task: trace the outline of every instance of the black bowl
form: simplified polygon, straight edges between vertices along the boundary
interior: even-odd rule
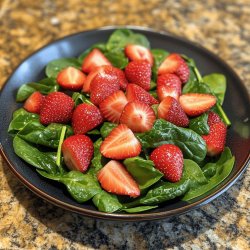
[[[105,42],[111,34],[117,27],[105,27],[100,29],[78,33],[66,37],[56,41],[40,49],[24,60],[16,69],[5,84],[1,92],[0,99],[0,121],[1,127],[0,136],[1,146],[0,151],[7,162],[10,168],[19,179],[30,189],[39,196],[52,203],[68,210],[92,217],[113,220],[136,221],[160,219],[186,212],[199,207],[213,200],[227,190],[239,177],[243,173],[247,166],[249,161],[249,152],[250,142],[249,131],[250,103],[247,91],[240,79],[229,66],[214,54],[200,46],[194,43],[172,35],[138,27],[127,27],[147,36],[150,41],[152,48],[162,48],[172,52],[176,52],[185,54],[195,60],[202,75],[215,72],[224,74],[227,79],[227,91],[223,107],[232,122],[232,125],[228,132],[227,143],[236,159],[235,165],[232,172],[228,178],[211,192],[195,199],[190,202],[176,201],[164,204],[158,208],[148,212],[137,214],[128,214],[120,213],[110,214],[97,211],[95,207],[90,203],[84,204],[80,204],[73,200],[63,188],[55,182],[46,180],[39,176],[35,170],[14,154],[12,143],[12,138],[7,132],[8,126],[12,118],[12,113],[21,105],[16,103],[15,96],[18,88],[21,84],[39,80],[43,78],[45,66],[52,60],[63,57],[75,57],[95,43],[100,42]],[[247,134],[242,132],[247,130]]]

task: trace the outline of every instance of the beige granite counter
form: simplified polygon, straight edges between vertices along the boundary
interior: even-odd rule
[[[155,222],[129,223],[105,222],[80,216],[49,204],[36,196],[19,182],[15,176],[9,170],[5,161],[0,156],[0,249],[171,249],[240,249],[245,250],[250,248],[250,229],[249,225],[250,199],[250,172],[249,168],[232,188],[214,201],[204,207],[180,216]],[[233,67],[246,85],[250,93],[250,2],[246,0],[223,0],[191,1],[185,0],[173,1],[141,0],[103,1],[99,0],[85,1],[76,0],[62,1],[45,0],[41,1],[21,0],[1,0],[0,8],[0,86],[2,86],[15,67],[28,55],[49,42],[69,34],[108,25],[139,25],[169,32],[189,39],[198,43],[215,52]]]

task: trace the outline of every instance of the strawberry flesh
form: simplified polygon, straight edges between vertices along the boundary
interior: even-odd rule
[[[28,111],[29,112],[33,113],[40,114],[40,111],[44,101],[45,96],[43,96],[40,92],[36,91],[35,92],[31,94],[25,102],[24,105],[24,109]]]

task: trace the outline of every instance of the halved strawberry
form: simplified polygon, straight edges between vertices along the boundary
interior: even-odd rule
[[[137,133],[149,131],[152,128],[156,118],[155,114],[152,108],[146,104],[138,101],[132,101],[134,102],[129,102],[124,108],[121,115],[120,119],[120,123],[125,124],[134,132],[139,132]]]
[[[181,88],[182,84],[180,79],[177,75],[170,73],[166,73],[157,77],[157,93],[159,100],[161,100],[162,101],[165,97],[170,96],[171,96],[177,100],[181,94]]]
[[[101,145],[100,150],[102,155],[108,158],[116,159],[119,160],[127,158],[134,157],[139,155],[141,151],[141,145],[140,143],[131,130],[124,124],[121,124],[114,128],[111,132],[105,139]]]
[[[145,60],[149,62],[152,68],[154,61],[153,56],[150,50],[147,48],[143,46],[134,44],[128,44],[125,48],[125,53],[128,58],[132,61],[137,60]]]
[[[93,69],[98,66],[107,65],[111,65],[111,63],[109,61],[99,49],[95,48],[84,58],[82,65],[82,71],[88,73]]]
[[[168,96],[159,104],[158,109],[158,118],[161,118],[166,120],[178,126],[183,127],[187,127],[189,123],[189,119],[176,99],[170,96]]]
[[[25,102],[24,105],[24,109],[28,111],[28,112],[40,114],[40,112],[45,96],[43,96],[40,92],[36,91],[35,92],[31,94]]]
[[[180,96],[179,99],[180,104],[182,107],[185,113],[190,116],[197,116],[207,111],[213,106],[216,104],[216,97],[210,94],[196,93],[188,93]]]
[[[83,72],[73,67],[68,67],[59,72],[59,73],[57,76],[57,81],[60,86],[65,89],[74,91],[78,91],[82,89],[86,77],[85,74]]]
[[[129,84],[127,85],[126,94],[128,101],[139,101],[144,103],[150,106],[154,104],[158,104],[159,102],[144,89],[136,84]]]
[[[109,121],[115,123],[119,123],[120,117],[123,110],[125,106],[128,102],[126,97],[123,91],[120,90],[116,92],[109,96],[100,103],[99,107],[103,117]]]
[[[69,169],[73,170],[77,170],[81,172],[85,172],[87,169],[89,165],[93,155],[94,150],[93,143],[89,137],[85,135],[73,135],[64,140],[62,147],[63,158],[66,165]]]
[[[139,196],[140,194],[140,190],[138,185],[130,174],[126,169],[120,162],[113,160],[111,160],[100,170],[97,176],[98,180],[101,184],[102,188],[108,192],[113,193],[119,195],[127,195],[134,198]]]
[[[137,61],[132,61],[126,66],[125,71],[126,79],[127,77],[128,81],[136,84],[148,91],[150,89],[151,75],[151,67],[150,63],[144,60],[135,60]]]

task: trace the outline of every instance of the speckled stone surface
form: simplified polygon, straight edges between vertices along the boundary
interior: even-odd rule
[[[231,189],[211,203],[202,208],[177,217],[154,222],[132,223],[122,223],[102,221],[82,217],[49,204],[36,196],[21,184],[9,170],[5,161],[0,156],[0,249],[236,249],[249,250],[250,242],[250,196],[250,168]],[[249,0],[197,1],[182,0],[174,1],[139,0],[103,1],[99,0],[85,1],[76,0],[62,1],[42,0],[44,1],[18,0],[14,1],[2,0],[0,4],[0,87],[15,67],[28,55],[49,42],[75,32],[110,25],[138,25],[170,32],[187,38],[198,43],[215,52],[233,67],[250,91],[250,4]]]

